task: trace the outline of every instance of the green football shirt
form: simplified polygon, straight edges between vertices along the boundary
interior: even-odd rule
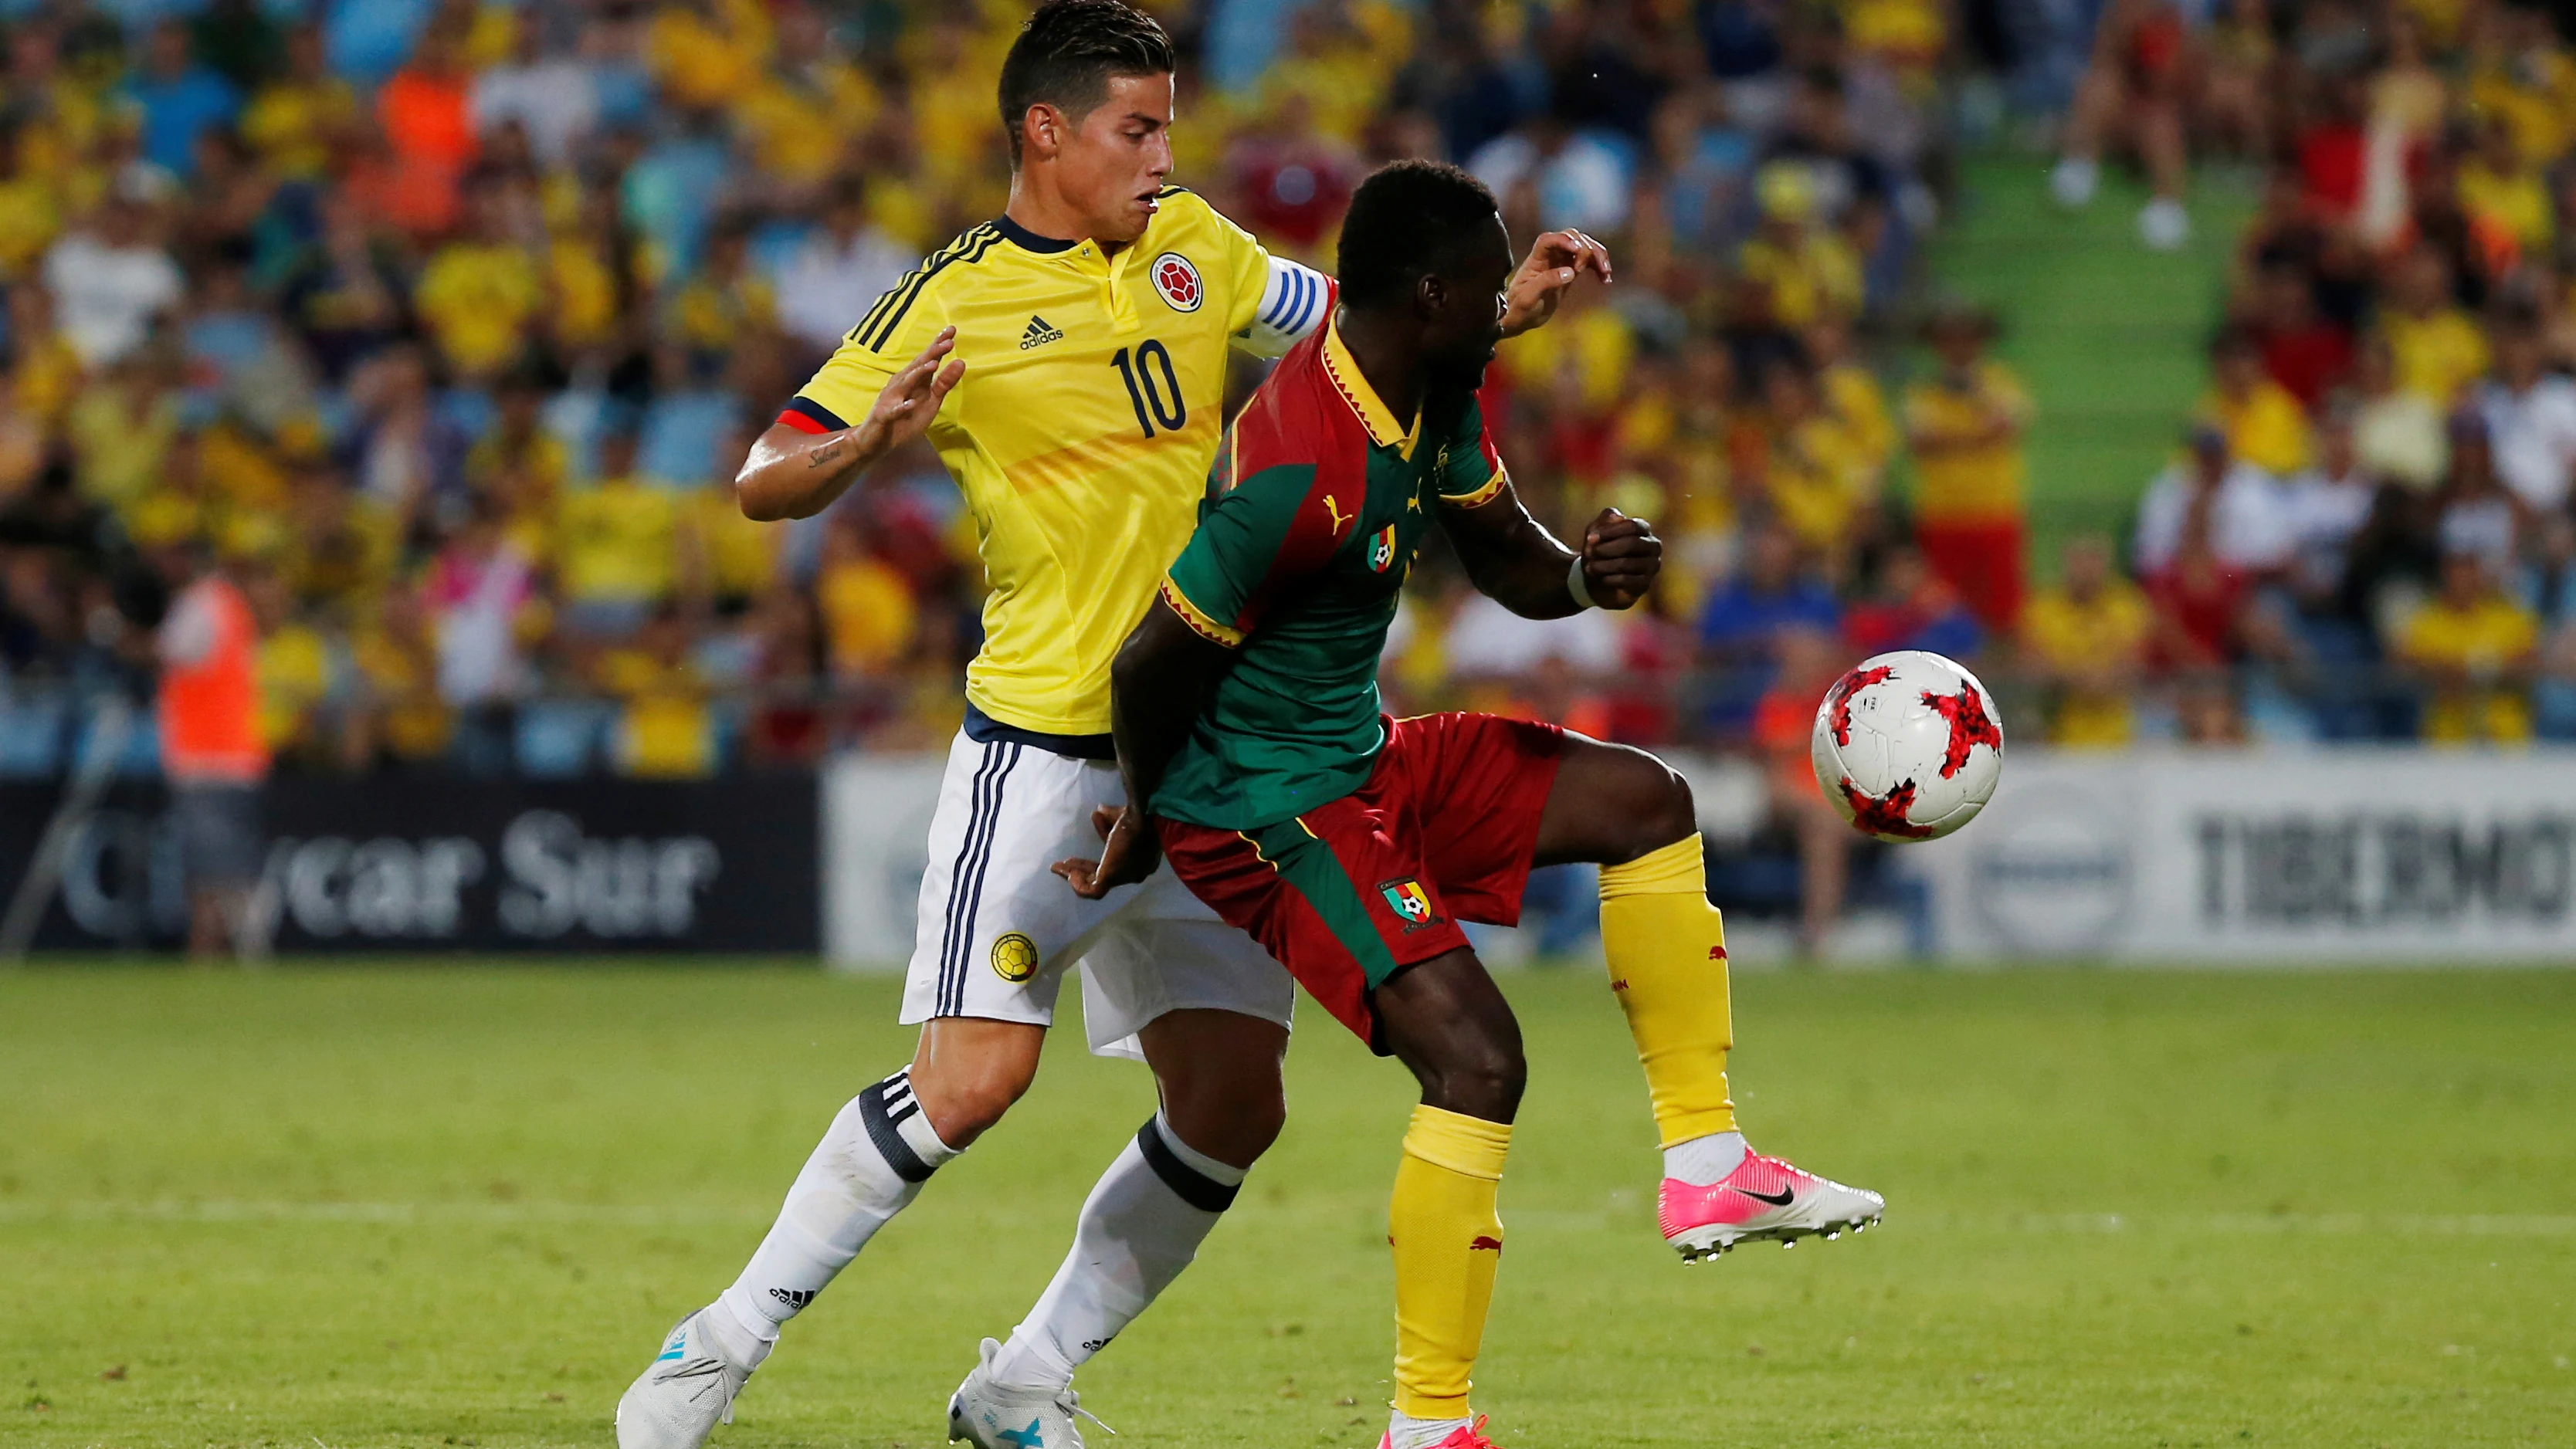
[[[1409,432],[1369,387],[1335,329],[1329,327],[1284,357],[1236,420],[1231,447],[1217,465],[1224,486],[1162,584],[1161,597],[1200,634],[1238,652],[1149,804],[1153,814],[1201,826],[1246,830],[1277,824],[1352,792],[1366,781],[1384,741],[1377,681],[1379,661],[1401,588],[1437,507],[1474,507],[1499,495],[1507,478],[1472,400],[1443,438],[1424,438],[1419,416]]]

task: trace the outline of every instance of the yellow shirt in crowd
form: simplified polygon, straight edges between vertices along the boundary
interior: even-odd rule
[[[2464,311],[2452,306],[2420,318],[2392,312],[2383,315],[2380,327],[2390,346],[2398,387],[2426,398],[2438,408],[2447,409],[2458,400],[2462,391],[2486,372],[2490,364],[2489,349],[2483,333]]]
[[[2569,96],[2576,91],[2576,76],[2566,55],[2547,50],[2531,51],[2501,50],[2478,69],[2469,82],[2466,111],[2474,117],[2500,117],[2512,131],[2517,151],[2534,168],[2551,164],[2568,149],[2571,134]]]
[[[782,531],[746,518],[730,488],[714,487],[693,491],[685,504],[686,521],[699,549],[709,586],[720,597],[750,598],[767,591],[774,575],[774,550]]]
[[[684,106],[696,109],[714,109],[748,92],[758,80],[772,44],[772,29],[765,10],[754,0],[712,0],[704,5],[676,4],[664,6],[652,19],[646,37],[647,62],[668,97]]]
[[[2079,674],[2113,662],[2136,659],[2148,636],[2152,615],[2146,597],[2125,579],[2106,584],[2090,601],[2078,601],[2060,588],[2040,590],[2025,605],[2021,624],[2024,643],[2051,668]],[[2058,699],[2050,736],[2054,743],[2068,748],[2116,748],[2126,745],[2132,737],[2133,720],[2125,691],[2068,686]]]
[[[2399,653],[2410,661],[2486,672],[2499,670],[2529,654],[2538,645],[2538,621],[2531,611],[2501,594],[2491,594],[2465,609],[2437,598],[2420,609],[2400,628]],[[2456,743],[2477,739],[2501,742],[2528,741],[2532,732],[2531,710],[2519,690],[2510,687],[2474,685],[2465,690],[2441,690],[2425,712],[2424,737],[2435,742]]]
[[[32,274],[32,268],[57,234],[62,218],[54,187],[39,176],[23,173],[0,183],[0,280],[15,280]]]
[[[1860,52],[1925,66],[1941,57],[1948,35],[1946,7],[1933,0],[1850,0],[1844,9],[1844,26],[1848,42]]]
[[[1604,412],[1619,403],[1627,386],[1637,345],[1631,328],[1620,314],[1606,307],[1592,307],[1576,315],[1556,319],[1551,325],[1524,332],[1502,344],[1497,353],[1515,378],[1541,393],[1554,389],[1562,379],[1572,381],[1585,407]]]
[[[160,481],[162,465],[179,430],[179,399],[174,395],[157,398],[138,417],[123,386],[94,386],[80,393],[68,410],[65,423],[77,460],[79,490],[86,496],[123,512],[148,495]]]
[[[613,335],[617,318],[618,286],[614,269],[590,246],[577,237],[564,237],[553,242],[548,249],[547,272],[555,336],[567,346],[580,347],[606,342]]]
[[[1859,256],[1840,236],[1821,228],[1810,228],[1796,244],[1784,245],[1761,235],[1745,243],[1738,258],[1741,275],[1767,290],[1775,319],[1784,327],[1800,330],[1825,315],[1856,315],[1863,299],[1863,277]]]
[[[2295,397],[2267,376],[2245,398],[2232,401],[2214,391],[2203,398],[2201,412],[2223,431],[2231,453],[2281,478],[2295,474],[2306,466],[2310,455],[2310,431],[2307,415]]]
[[[453,731],[453,716],[436,688],[436,662],[425,642],[405,641],[373,627],[357,637],[351,645],[351,658],[375,703],[381,744],[390,755],[403,760],[426,760],[445,751]]]
[[[879,676],[909,653],[917,626],[918,608],[907,580],[889,565],[870,556],[862,555],[826,564],[817,583],[817,598],[823,617],[832,670],[840,678]]]
[[[2553,203],[2539,175],[2531,170],[2495,171],[2473,161],[2460,169],[2457,182],[2457,196],[2464,209],[2511,233],[2527,252],[2543,252],[2550,246],[2554,233]]]
[[[84,372],[78,354],[60,333],[49,333],[41,337],[16,339],[17,363],[8,384],[9,399],[16,409],[34,418],[50,421],[60,416],[79,392]]]
[[[711,352],[725,350],[747,333],[773,327],[775,320],[775,297],[769,283],[755,276],[743,275],[726,284],[701,276],[683,285],[670,303],[670,332],[688,344]]]
[[[1943,524],[1991,523],[2018,520],[2024,513],[2025,459],[2019,432],[1981,444],[1916,452],[1914,510],[1921,521]],[[1964,439],[1985,433],[1996,411],[2025,427],[2033,413],[2032,401],[2014,373],[2001,362],[1987,361],[1978,366],[1972,388],[1962,391],[1938,376],[1909,384],[1904,395],[1905,423],[1910,434],[1938,439]]]
[[[316,180],[329,169],[332,136],[352,130],[363,116],[354,91],[345,81],[333,78],[310,84],[286,79],[261,88],[244,112],[240,126],[242,136],[261,156],[272,172],[282,180]]]
[[[496,371],[517,355],[523,329],[545,298],[536,263],[518,247],[477,243],[454,243],[438,252],[425,270],[413,300],[447,359],[462,372],[479,375]]]
[[[1865,448],[1857,433],[1842,419],[1817,415],[1794,426],[1772,447],[1767,476],[1767,491],[1781,524],[1812,550],[1833,550],[1848,540],[1854,513],[1869,499],[1873,474]]]
[[[688,661],[666,662],[639,648],[622,648],[605,655],[600,666],[600,683],[625,703],[613,746],[622,772],[648,778],[693,778],[711,773],[715,764],[716,742],[706,683]]]
[[[287,749],[305,738],[315,710],[330,692],[331,668],[328,645],[320,633],[307,624],[291,622],[262,636],[257,649],[256,666],[259,689],[259,725],[263,740],[272,751]]]
[[[558,505],[556,540],[557,574],[565,599],[575,602],[640,602],[667,597],[673,584],[678,508],[672,493],[631,475],[568,491]]]
[[[1824,368],[1819,379],[1828,408],[1847,423],[1874,470],[1883,469],[1893,457],[1899,440],[1883,389],[1868,368],[1845,361]]]
[[[817,186],[828,180],[848,139],[869,133],[883,104],[874,87],[857,67],[832,61],[791,79],[770,74],[733,101],[733,117],[761,173],[794,184]]]

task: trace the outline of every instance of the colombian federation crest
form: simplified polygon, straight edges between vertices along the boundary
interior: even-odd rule
[[[1175,310],[1186,313],[1197,311],[1204,303],[1204,290],[1198,270],[1186,257],[1176,252],[1165,252],[1156,257],[1151,270],[1151,279],[1159,295]]]
[[[1368,562],[1373,572],[1385,573],[1392,564],[1398,548],[1397,527],[1391,524],[1372,537],[1369,547]]]
[[[1402,879],[1382,883],[1378,888],[1390,907],[1406,922],[1405,929],[1407,933],[1433,923],[1435,918],[1432,905],[1422,885],[1415,879]]]
[[[989,958],[992,969],[1004,981],[1016,984],[1028,981],[1035,975],[1039,962],[1039,953],[1031,937],[1021,932],[1011,932],[998,937],[992,945]]]

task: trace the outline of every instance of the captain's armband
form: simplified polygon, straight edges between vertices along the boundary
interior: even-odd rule
[[[1294,261],[1274,255],[1268,257],[1268,274],[1262,298],[1253,323],[1235,335],[1235,346],[1258,357],[1278,357],[1323,324],[1337,291],[1331,278]]]

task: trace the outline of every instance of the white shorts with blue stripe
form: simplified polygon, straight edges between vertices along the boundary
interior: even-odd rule
[[[952,745],[930,839],[901,1019],[905,1024],[956,1015],[1049,1025],[1067,968],[1078,967],[1083,981],[1085,1036],[1098,1055],[1141,1057],[1134,1035],[1166,1011],[1193,1008],[1223,1009],[1288,1025],[1293,1003],[1293,979],[1251,938],[1220,920],[1166,868],[1099,901],[1082,900],[1049,868],[1062,859],[1099,853],[1092,811],[1125,802],[1119,775],[1111,763],[1074,758],[1022,741],[971,739],[961,732]]]

